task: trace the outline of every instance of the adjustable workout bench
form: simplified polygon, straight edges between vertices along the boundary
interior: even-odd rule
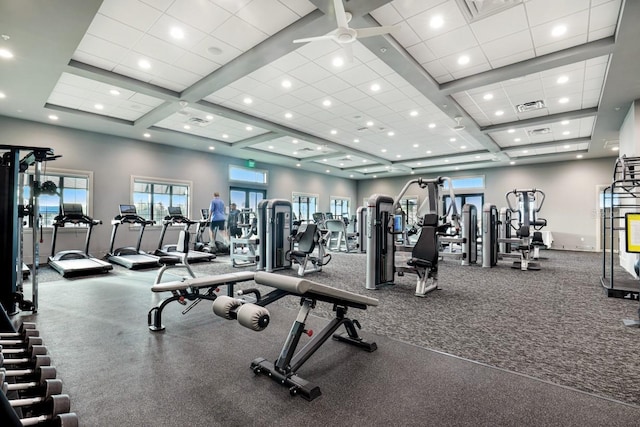
[[[239,282],[250,281],[254,279],[255,272],[245,271],[188,279],[181,281],[174,281],[154,284],[151,289],[154,293],[167,292],[171,292],[172,296],[164,299],[154,306],[148,313],[148,325],[150,330],[155,331],[160,331],[164,330],[161,317],[162,311],[166,305],[173,301],[178,301],[182,303],[186,300],[193,301],[183,312],[184,315],[196,304],[203,299],[214,301],[218,297],[215,293],[220,286],[227,285],[227,296],[234,296],[234,285]],[[200,290],[206,290],[202,294]]]
[[[369,306],[378,306],[378,300],[304,279],[259,271],[255,273],[255,283],[276,288],[255,303],[249,303],[229,297],[221,296],[213,302],[213,310],[215,314],[228,319],[236,319],[244,326],[254,330],[261,330],[267,327],[269,320],[269,312],[263,307],[287,295],[299,296],[301,300],[301,307],[276,361],[272,363],[263,358],[257,358],[250,365],[255,374],[264,374],[280,384],[288,387],[291,395],[299,395],[310,401],[320,396],[321,392],[318,386],[299,377],[296,372],[331,335],[336,340],[351,344],[370,352],[377,350],[376,344],[364,341],[358,334],[356,327],[360,328],[359,322],[346,317],[347,309],[351,307],[365,310]],[[296,350],[303,332],[310,336],[313,334],[305,330],[305,323],[308,315],[318,301],[329,302],[337,316],[296,353]],[[345,326],[347,334],[333,334],[341,325]]]

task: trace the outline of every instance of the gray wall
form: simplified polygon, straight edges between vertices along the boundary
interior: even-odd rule
[[[93,207],[90,215],[101,220],[106,224],[96,227],[90,250],[97,256],[102,256],[108,249],[111,228],[110,221],[117,213],[118,204],[131,202],[131,175],[191,181],[193,185],[191,217],[199,217],[199,207],[208,207],[213,191],[219,191],[224,198],[228,198],[228,164],[245,165],[243,160],[208,153],[198,152],[138,140],[134,140],[4,117],[0,117],[0,128],[2,132],[2,145],[46,146],[53,148],[56,154],[63,155],[60,159],[47,164],[50,169],[93,171]],[[281,198],[290,200],[292,192],[320,193],[319,207],[324,211],[328,211],[330,206],[329,195],[351,198],[352,203],[356,204],[356,181],[299,170],[262,164],[257,156],[256,168],[269,170],[268,198]],[[79,248],[84,244],[83,235],[65,229],[57,244],[56,250]],[[137,236],[135,231],[122,226],[118,231],[116,246],[134,245]],[[148,250],[156,247],[159,236],[159,226],[147,230],[141,247]],[[41,246],[41,261],[50,254],[50,231],[45,231],[44,242]],[[25,245],[25,261],[31,262],[31,250]],[[167,243],[176,238],[168,233]],[[29,232],[24,241],[31,242],[31,237]]]
[[[518,188],[536,188],[545,192],[546,198],[539,216],[548,220],[547,230],[552,232],[554,240],[552,247],[557,249],[578,250],[596,250],[599,237],[599,212],[597,190],[598,185],[607,185],[611,183],[615,157],[590,160],[579,160],[538,165],[519,165],[509,167],[451,173],[446,175],[451,177],[485,175],[484,201],[494,204],[499,208],[506,206],[505,195],[508,191]],[[376,193],[389,195],[395,197],[407,181],[418,176],[412,175],[407,177],[359,181],[358,186],[358,201],[362,204],[362,199]],[[422,200],[419,189],[406,193],[419,196],[419,204]],[[422,178],[435,178],[435,175],[423,175]]]

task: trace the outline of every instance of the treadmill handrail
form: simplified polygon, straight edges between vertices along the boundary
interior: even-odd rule
[[[53,226],[64,227],[66,223],[77,224],[86,224],[92,226],[102,224],[102,220],[97,220],[83,214],[69,214],[65,215],[59,215],[54,217],[54,221]]]
[[[150,225],[154,225],[156,222],[153,220],[148,220],[138,215],[132,214],[126,215],[119,215],[114,218],[111,222],[112,225],[119,224],[126,224],[124,223],[133,224],[139,224],[145,226]]]

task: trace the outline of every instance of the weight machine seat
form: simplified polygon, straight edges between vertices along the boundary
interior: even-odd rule
[[[546,247],[542,237],[542,233],[538,231],[535,231],[532,238],[531,245],[534,246]]]
[[[413,267],[433,269],[437,268],[438,252],[438,242],[437,238],[438,230],[437,223],[438,219],[436,214],[426,214],[422,223],[421,232],[418,240],[412,250],[412,257],[407,261],[407,265]]]
[[[298,230],[298,233],[293,237],[294,242],[297,242],[297,250],[290,251],[290,255],[296,257],[304,257],[314,251],[317,240],[317,224],[305,223],[307,224],[301,224]]]

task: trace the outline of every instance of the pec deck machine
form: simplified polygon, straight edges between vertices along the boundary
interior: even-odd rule
[[[474,206],[466,205],[462,212],[468,212],[460,226],[459,217],[455,203],[451,203],[446,213],[441,193],[446,182],[451,200],[456,201],[450,178],[446,177],[439,177],[435,179],[414,179],[409,181],[395,198],[386,195],[374,194],[369,198],[366,215],[366,289],[374,290],[384,285],[392,285],[396,274],[412,273],[417,275],[415,296],[424,297],[429,292],[438,288],[437,279],[441,243],[446,239],[450,244],[459,242],[462,246],[462,264],[467,265],[476,262],[477,253],[476,248],[477,214]],[[401,200],[408,190],[416,185],[427,194],[418,211],[420,234],[415,245],[408,245],[406,235],[401,245],[396,242],[398,235],[406,232],[394,224],[404,224]],[[396,252],[410,252],[411,256],[404,265],[396,265]],[[446,233],[451,229],[455,230],[453,234]],[[451,222],[444,222],[448,216]]]

